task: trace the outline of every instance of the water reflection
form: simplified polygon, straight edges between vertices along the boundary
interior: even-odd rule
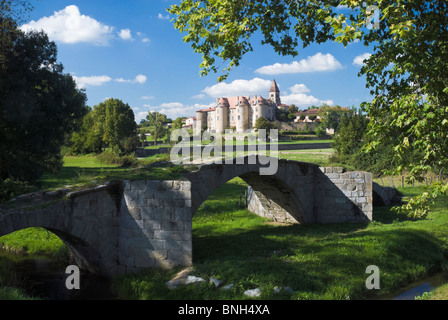
[[[71,275],[64,272],[69,263],[61,262],[57,262],[45,257],[28,257],[18,258],[14,256],[14,268],[22,280],[20,284],[27,294],[33,297],[46,300],[113,300],[117,298],[111,293],[110,286],[111,283],[109,279],[95,275],[82,272],[80,278],[80,290],[68,290],[65,285],[67,278]]]
[[[385,297],[385,299],[390,300],[415,300],[417,297],[421,296],[426,292],[430,292],[441,285],[447,282],[447,276],[443,273],[441,273],[428,278],[410,285],[396,293],[390,296]]]

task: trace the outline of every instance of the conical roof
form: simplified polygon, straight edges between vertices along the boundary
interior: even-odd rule
[[[272,92],[280,92],[280,91],[275,80],[274,79],[269,92],[271,93]]]

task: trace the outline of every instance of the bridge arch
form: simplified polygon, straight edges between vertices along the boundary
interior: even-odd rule
[[[60,191],[56,194],[52,192],[26,195],[2,208],[2,213],[0,217],[0,237],[21,230],[35,227],[45,229],[59,237],[69,249],[70,256],[80,268],[91,273],[110,274],[116,265],[116,247],[115,242],[117,231],[115,220],[118,210],[106,210],[116,207],[116,200],[111,192],[113,188],[109,186],[89,190],[64,194]]]
[[[314,203],[313,184],[313,179],[319,170],[318,166],[314,164],[266,157],[254,156],[248,156],[241,159],[235,159],[235,164],[211,164],[199,166],[199,170],[187,175],[187,179],[191,181],[192,185],[192,215],[194,215],[204,201],[220,186],[238,176],[247,183],[255,191],[259,192],[276,203],[292,216],[300,223],[311,223],[315,221],[313,207]],[[260,174],[261,170],[267,166],[266,163],[271,164],[271,160],[278,162],[278,168],[273,175],[264,175]]]

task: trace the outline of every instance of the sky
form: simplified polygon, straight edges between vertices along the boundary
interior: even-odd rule
[[[87,104],[92,107],[110,98],[120,99],[133,109],[138,124],[149,112],[160,111],[171,118],[195,116],[195,111],[215,105],[217,98],[231,96],[257,96],[268,97],[271,83],[275,79],[280,89],[283,103],[295,105],[302,109],[323,104],[358,107],[361,102],[371,100],[369,90],[365,88],[365,79],[358,76],[363,61],[372,51],[359,42],[345,46],[335,43],[316,44],[300,51],[297,57],[277,55],[269,45],[260,45],[261,39],[253,39],[254,51],[244,56],[239,66],[233,69],[227,79],[221,83],[217,81],[219,74],[211,73],[204,77],[200,77],[201,56],[193,52],[190,44],[183,42],[184,35],[174,28],[173,17],[165,9],[181,0],[30,0],[35,8],[21,27],[25,32],[33,29],[45,31],[58,48],[58,60],[64,67],[64,72],[71,74],[75,79],[79,88],[85,89],[88,99]]]

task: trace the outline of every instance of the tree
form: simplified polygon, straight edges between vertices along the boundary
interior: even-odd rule
[[[262,117],[259,117],[256,121],[254,127],[258,129],[265,129],[267,130],[272,129],[274,128],[272,124],[269,120]]]
[[[46,171],[54,171],[62,168],[61,148],[65,141],[65,137],[75,129],[78,122],[87,111],[85,104],[87,95],[81,90],[77,89],[76,84],[72,76],[64,73],[62,64],[57,62],[57,49],[54,42],[50,42],[47,35],[42,32],[31,32],[26,34],[18,29],[16,22],[2,14],[0,18],[0,38],[2,42],[0,50],[0,179],[10,178],[26,181],[35,181]]]
[[[395,151],[394,160],[397,165],[392,173],[400,173],[405,169],[409,170],[412,179],[419,179],[426,170],[440,171],[448,166],[448,143],[446,137],[448,129],[448,30],[448,3],[444,1],[422,0],[379,0],[375,1],[335,0],[294,1],[260,0],[248,1],[214,0],[203,1],[183,0],[180,4],[170,7],[169,12],[175,15],[175,28],[186,33],[183,41],[191,43],[194,51],[202,55],[201,72],[204,76],[211,71],[218,72],[218,64],[227,63],[218,81],[224,80],[232,68],[238,66],[244,55],[253,49],[251,40],[257,32],[262,35],[262,44],[269,44],[281,55],[298,55],[299,42],[304,48],[313,43],[334,41],[347,45],[354,41],[360,41],[367,46],[374,45],[372,56],[365,60],[359,76],[365,76],[367,86],[374,97],[373,101],[361,105],[370,118],[369,131],[372,136],[367,149],[380,150],[382,145],[392,145]],[[448,184],[434,184],[431,194],[435,196],[437,192],[447,193]],[[380,21],[371,21],[376,13],[380,13]],[[425,194],[420,203],[425,203]]]
[[[319,115],[322,119],[321,124],[324,128],[333,129],[337,132],[339,127],[339,125],[344,114],[344,113],[348,112],[348,108],[343,108],[339,106],[331,107],[327,105],[324,106],[320,108],[319,109]]]
[[[354,154],[358,152],[363,146],[365,141],[365,135],[367,128],[368,124],[368,120],[365,116],[353,109],[343,114],[340,121],[339,129],[338,133],[334,137],[334,141],[332,146],[336,151],[340,160],[343,162],[348,159]]]
[[[159,136],[163,136],[168,130],[166,126],[167,118],[165,114],[162,114],[158,112],[148,112],[147,118],[146,118],[149,125],[150,126],[154,127],[153,130],[154,141],[156,145],[157,144],[157,140]]]
[[[183,120],[187,118],[185,117],[179,117],[175,119],[172,123],[172,128],[175,129],[181,129],[183,126]]]
[[[134,114],[130,106],[118,99],[109,99],[97,105],[84,117],[82,126],[79,131],[75,132],[72,137],[72,151],[79,154],[94,153],[101,153],[107,147],[111,148],[114,153],[131,153],[138,146],[139,140],[137,133],[137,125],[135,122]]]

